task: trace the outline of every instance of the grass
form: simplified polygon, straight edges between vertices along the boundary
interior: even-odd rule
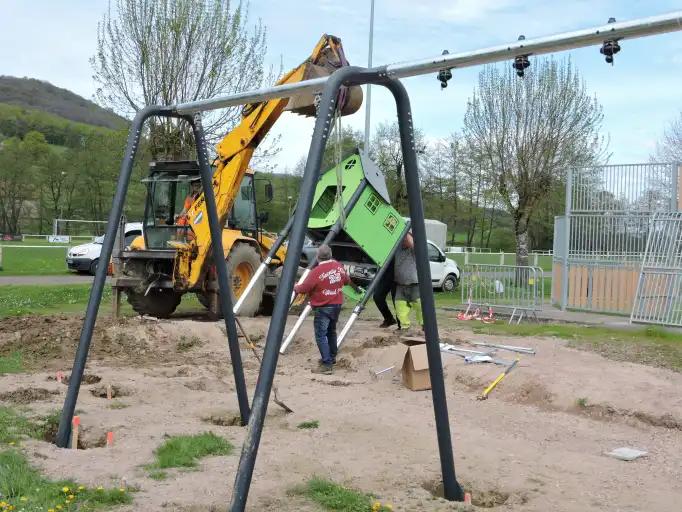
[[[22,244],[21,242],[13,242],[9,244],[3,244],[2,251],[2,269],[0,272],[0,276],[43,275],[65,275],[69,273],[66,264],[66,245],[35,243],[29,241],[22,243],[25,245],[45,245],[45,248],[16,247]]]
[[[573,324],[534,324],[508,325],[504,323],[472,326],[474,333],[481,334],[523,336],[552,336],[569,340],[568,346],[579,349],[593,351],[613,360],[631,362],[666,368],[682,373],[682,333],[669,331],[655,327],[649,327],[638,329],[619,329],[597,326],[588,326]]]
[[[319,420],[312,420],[308,421],[305,421],[298,424],[297,427],[299,429],[315,429],[319,428]]]
[[[326,510],[336,512],[384,512],[392,510],[391,506],[387,504],[384,505],[374,500],[372,496],[353,489],[347,488],[328,480],[316,477],[314,477],[304,486],[296,488],[292,491],[295,494],[300,494],[321,506]]]
[[[19,316],[29,314],[42,314],[72,312],[83,311],[88,300],[91,286],[87,284],[77,285],[52,285],[0,286],[0,318],[10,316]],[[104,291],[102,301],[111,301],[111,288],[106,287]]]
[[[99,487],[95,489],[89,489],[69,480],[54,481],[43,476],[34,468],[30,466],[25,456],[16,449],[0,451],[0,491],[4,502],[18,512],[23,510],[30,511],[60,511],[76,510],[83,512],[114,507],[123,504],[129,504],[132,500],[130,493],[125,489],[106,489]]]
[[[176,346],[176,351],[180,353],[186,352],[190,350],[195,347],[201,346],[203,343],[201,339],[195,336],[185,337],[187,336],[181,336]]]
[[[0,318],[12,316],[21,316],[29,314],[44,315],[59,313],[84,313],[89,297],[91,284],[77,284],[75,285],[6,285],[0,286]],[[193,293],[183,295],[182,302],[176,310],[177,313],[204,312],[204,308]],[[110,314],[111,310],[112,295],[111,288],[107,286],[104,290],[101,306],[99,311],[101,315]],[[121,306],[121,315],[126,316],[136,315],[123,296]]]
[[[45,439],[48,433],[56,431],[59,421],[60,415],[60,411],[56,411],[46,416],[35,419],[30,419],[18,413],[15,409],[5,406],[0,406],[0,444],[15,445],[19,444],[21,440],[26,438]]]
[[[180,436],[171,437],[155,450],[155,461],[146,467],[150,472],[150,476],[164,478],[166,474],[160,470],[171,468],[195,468],[199,458],[214,455],[230,455],[234,448],[230,441],[209,432],[196,435]]]
[[[108,408],[112,409],[117,410],[123,409],[129,407],[129,405],[123,402],[117,400],[113,400],[108,406]]]
[[[588,404],[588,399],[585,397],[581,397],[576,400],[576,405],[580,408],[586,408]]]
[[[23,357],[21,351],[15,351],[4,357],[0,357],[0,375],[18,373],[24,372]]]

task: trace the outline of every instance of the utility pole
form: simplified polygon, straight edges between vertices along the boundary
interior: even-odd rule
[[[364,151],[369,152],[370,128],[371,93],[371,85],[368,83],[367,88],[365,128],[364,139]],[[375,0],[371,0],[369,41],[368,60],[368,68],[372,68],[373,41],[374,21],[374,8]]]

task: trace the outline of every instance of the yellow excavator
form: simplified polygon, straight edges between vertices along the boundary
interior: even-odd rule
[[[128,245],[120,241],[120,249],[113,259],[112,286],[125,293],[135,312],[161,318],[171,315],[185,293],[196,293],[202,304],[215,314],[219,315],[218,287],[211,249],[211,239],[204,196],[200,188],[200,173],[197,161],[157,161],[151,163],[149,176],[143,180],[148,188],[142,233]],[[214,164],[213,185],[219,219],[224,227],[222,241],[229,272],[232,280],[233,302],[239,298],[275,240],[275,236],[263,232],[261,225],[267,218],[256,210],[256,177],[248,165],[256,148],[285,109],[310,117],[316,115],[316,95],[303,94],[290,98],[281,98],[244,106],[242,113],[242,121],[217,144]],[[339,38],[324,34],[307,60],[281,78],[276,84],[287,84],[329,75],[335,70],[348,64]],[[260,311],[267,314],[271,307],[286,249],[282,246],[266,271],[240,307],[239,315],[250,316]],[[353,114],[362,104],[362,91],[358,86],[346,91],[341,109],[341,115]],[[268,181],[264,188],[266,200],[272,200],[272,186]]]

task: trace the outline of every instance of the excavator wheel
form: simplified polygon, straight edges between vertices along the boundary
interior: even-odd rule
[[[255,273],[261,262],[260,254],[252,245],[245,243],[235,243],[226,258],[228,272],[231,277],[232,299],[233,306],[245,290],[251,278]],[[239,316],[250,317],[256,315],[259,311],[265,285],[263,275],[252,289],[239,311]],[[197,293],[197,297],[202,305],[208,309],[215,318],[223,318],[219,303],[215,303],[215,311],[209,296],[203,293]]]
[[[181,295],[170,289],[153,289],[145,296],[144,294],[131,291],[127,291],[127,299],[134,311],[141,315],[147,315],[159,318],[168,318],[175,310],[181,301]]]

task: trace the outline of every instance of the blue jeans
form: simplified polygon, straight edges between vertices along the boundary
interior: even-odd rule
[[[335,363],[337,352],[337,339],[336,326],[342,305],[328,305],[330,306],[314,307],[314,329],[316,341],[321,355],[322,363],[326,365],[331,365]]]

